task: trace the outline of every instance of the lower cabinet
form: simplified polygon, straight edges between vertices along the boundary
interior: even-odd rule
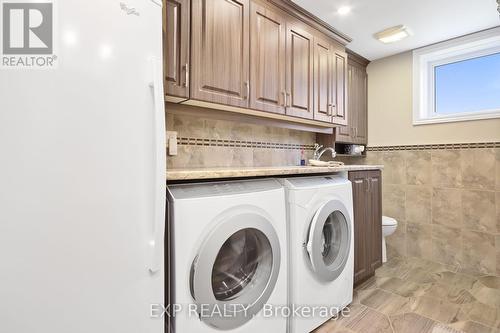
[[[354,231],[354,284],[356,285],[374,275],[375,269],[382,265],[382,201],[381,170],[372,170],[370,171],[355,171],[349,172],[349,179],[352,183],[353,189]]]

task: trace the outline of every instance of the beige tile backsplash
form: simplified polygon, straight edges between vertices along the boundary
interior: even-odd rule
[[[500,275],[500,148],[466,148],[464,149],[448,149],[368,151],[366,158],[354,159],[344,159],[346,163],[384,164],[383,177],[383,214],[396,218],[399,224],[396,233],[387,238],[389,254],[425,258],[444,264],[456,266],[462,272],[472,274],[487,274]]]
[[[312,148],[316,140],[315,133],[289,129],[226,120],[206,119],[187,114],[167,114],[167,130],[177,131],[179,140],[178,155],[174,156],[168,156],[167,163],[167,168],[226,167],[277,166],[300,165],[301,152],[303,148],[306,161],[312,156]]]

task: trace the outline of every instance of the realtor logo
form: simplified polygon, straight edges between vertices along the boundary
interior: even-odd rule
[[[54,63],[57,58],[54,54],[54,24],[53,3],[45,1],[33,2],[21,2],[5,0],[2,4],[2,67],[18,68],[20,67],[24,68],[29,67],[42,68],[53,67]]]

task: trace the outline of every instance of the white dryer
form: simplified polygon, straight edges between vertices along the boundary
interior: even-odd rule
[[[352,301],[353,289],[354,250],[353,241],[353,204],[351,183],[347,178],[346,172],[329,176],[323,176],[288,178],[280,180],[287,190],[287,200],[289,219],[289,295],[290,306],[295,309],[294,315],[289,318],[289,333],[300,333],[309,332],[328,320]]]
[[[287,302],[287,292],[286,211],[284,190],[278,181],[271,179],[259,180],[173,185],[168,187],[169,214],[171,249],[171,271],[170,302],[182,308],[171,322],[174,333],[212,333],[224,331],[238,333],[273,332],[277,333],[286,332],[287,318],[283,316],[265,316],[264,306],[284,306]]]

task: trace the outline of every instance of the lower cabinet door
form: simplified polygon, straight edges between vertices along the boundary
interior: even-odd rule
[[[352,183],[353,195],[354,227],[354,285],[365,279],[369,273],[369,266],[367,254],[368,252],[366,235],[370,232],[366,217],[367,198],[366,191],[367,187],[366,178],[366,173],[362,171],[349,172],[349,179]]]
[[[353,193],[354,227],[354,284],[356,285],[374,275],[376,269],[382,265],[382,205],[381,174],[380,170],[374,170],[372,171],[355,171],[349,172],[349,179],[352,183]]]
[[[378,170],[367,172],[367,180],[369,183],[369,209],[367,210],[370,215],[366,218],[369,222],[370,230],[369,236],[370,238],[369,261],[370,271],[373,272],[382,265],[382,197],[381,174],[382,173]]]

